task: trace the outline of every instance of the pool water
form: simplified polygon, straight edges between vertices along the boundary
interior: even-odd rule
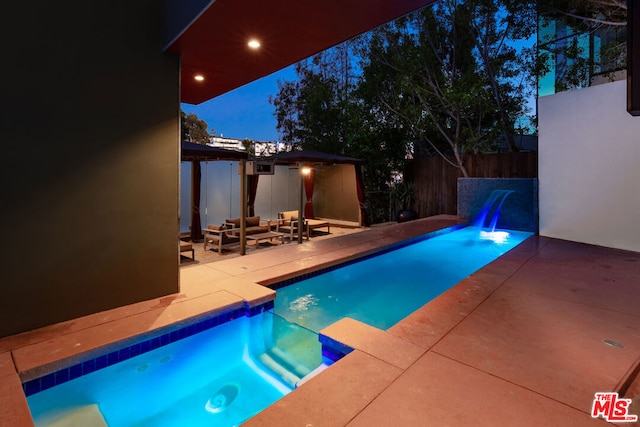
[[[255,316],[239,318],[127,360],[32,395],[27,398],[36,426],[54,425],[58,422],[72,422],[64,425],[87,425],[96,420],[111,427],[132,426],[233,426],[239,424],[291,391],[299,380],[318,366],[321,360],[321,349],[316,335],[291,325],[285,328],[277,325],[285,322],[266,312]],[[292,335],[315,335],[299,340],[311,347],[290,351],[288,347]]]
[[[468,276],[505,253],[533,234],[528,232],[497,230],[490,233],[475,227],[467,227],[448,233],[444,233],[328,272],[278,289],[273,312],[291,322],[317,332],[344,317],[349,317],[382,329],[387,329]]]

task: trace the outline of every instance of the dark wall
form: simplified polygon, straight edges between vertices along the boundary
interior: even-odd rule
[[[0,98],[3,104],[0,119],[0,139],[3,151],[0,160],[2,210],[0,214],[2,245],[0,293],[0,337],[106,309],[178,291],[178,209],[179,59],[161,53],[161,1],[152,0],[97,2],[77,1],[55,2],[43,1],[5,3],[0,18],[0,35],[3,42],[0,75]]]

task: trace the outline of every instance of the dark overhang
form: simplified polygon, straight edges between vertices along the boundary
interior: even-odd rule
[[[167,52],[181,56],[181,102],[198,104],[237,88],[288,66],[319,52],[429,4],[435,0],[327,0],[321,1],[299,0],[191,0],[165,0],[164,48]],[[260,42],[260,47],[254,50],[247,45],[252,38]],[[196,76],[202,76],[202,81],[196,80]]]

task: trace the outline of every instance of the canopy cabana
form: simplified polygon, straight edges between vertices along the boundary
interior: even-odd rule
[[[192,242],[198,241],[203,238],[201,227],[200,211],[201,187],[201,167],[200,162],[205,161],[228,160],[238,160],[247,159],[248,156],[246,152],[242,152],[214,147],[183,141],[181,144],[181,161],[189,161],[192,163],[191,176],[191,219],[190,234]]]
[[[304,185],[306,196],[306,201],[304,205],[304,217],[309,218],[315,218],[312,201],[313,197],[315,178],[314,166],[325,165],[350,164],[354,165],[357,195],[360,212],[360,226],[365,224],[364,189],[362,169],[363,160],[334,154],[318,152],[311,150],[296,150],[294,151],[279,153],[272,157],[276,164],[281,165],[292,165],[305,166],[310,168],[309,173],[304,174]]]

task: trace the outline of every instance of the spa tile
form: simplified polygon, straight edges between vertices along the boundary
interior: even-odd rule
[[[176,328],[182,326],[185,320],[202,317],[202,313],[208,313],[212,315],[231,309],[243,307],[243,299],[224,291],[184,301],[167,307],[163,307],[140,314],[133,319],[127,317],[102,325],[68,334],[39,343],[14,350],[13,355],[16,367],[23,380],[33,379],[62,368],[70,366],[84,359],[97,356],[97,353],[103,353],[119,347],[128,345],[141,337],[147,336],[165,328]]]
[[[30,427],[34,425],[22,387],[21,381],[16,373],[5,375],[0,375],[0,426],[15,427]]]
[[[589,411],[596,391],[613,390],[640,355],[640,318],[581,304],[555,299],[524,291],[502,287],[497,291],[438,343],[431,350],[584,411]],[[624,348],[613,347],[603,343],[606,338],[623,344]]]
[[[425,351],[425,349],[400,338],[387,332],[350,318],[344,318],[326,328],[320,331],[320,334],[353,348],[360,350],[402,369],[406,369],[418,359]]]
[[[390,328],[389,332],[424,348],[430,348],[441,339],[484,301],[488,296],[492,294],[500,283],[489,283],[475,279],[475,276],[471,276],[445,292]]]
[[[404,373],[353,420],[347,426],[352,427],[364,427],[377,426],[381,427],[412,426],[436,427],[457,426],[492,427],[530,427],[551,426],[574,427],[606,427],[607,423],[592,419],[589,415],[503,380],[442,356],[429,352]]]
[[[269,407],[244,423],[243,427],[271,426],[286,427],[315,426],[344,426],[400,375],[402,370],[364,353],[356,350]]]

